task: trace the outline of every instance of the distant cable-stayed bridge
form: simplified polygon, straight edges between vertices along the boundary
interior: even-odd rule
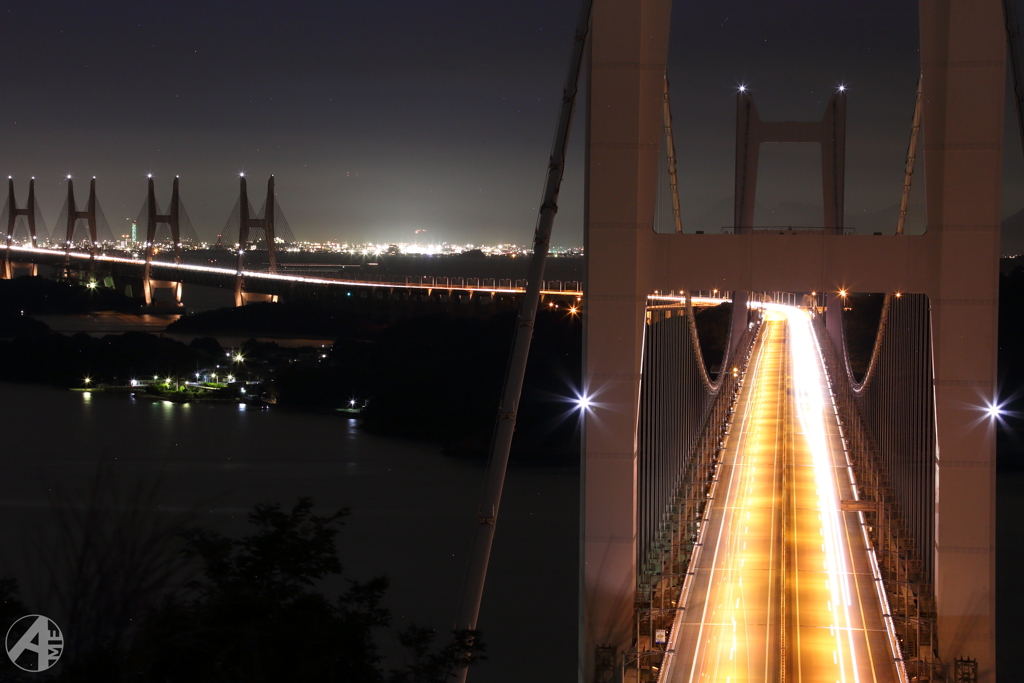
[[[141,259],[109,253],[101,247],[114,241],[96,196],[96,179],[91,180],[89,197],[85,210],[77,210],[71,177],[67,179],[68,195],[56,227],[49,239],[35,198],[34,179],[30,181],[28,208],[18,208],[11,178],[4,217],[9,215],[3,274],[10,278],[21,267],[35,273],[39,264],[55,265],[83,280],[102,283],[108,274],[139,279],[138,289],[146,305],[155,305],[157,289],[171,290],[170,311],[181,306],[183,285],[187,283],[234,289],[236,306],[253,301],[269,301],[283,295],[309,296],[320,290],[343,288],[362,290],[415,290],[458,292],[460,297],[522,295],[527,283],[521,279],[470,277],[414,276],[359,278],[325,277],[307,272],[319,268],[319,263],[278,263],[278,251],[292,246],[296,240],[276,200],[273,177],[269,178],[267,197],[259,211],[254,210],[248,198],[246,177],[240,179],[240,194],[221,235],[237,238],[237,249],[230,252],[237,263],[234,268],[188,263],[183,256],[183,246],[195,246],[198,241],[179,194],[179,178],[174,178],[172,196],[166,213],[156,201],[153,177],[148,179],[148,192],[136,223],[145,229]],[[544,281],[544,295],[568,300],[582,296],[579,281]]]

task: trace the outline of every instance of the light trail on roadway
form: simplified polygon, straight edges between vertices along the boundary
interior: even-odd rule
[[[452,291],[463,291],[493,294],[525,294],[525,287],[503,287],[472,285],[456,285],[448,283],[397,283],[311,276],[293,275],[263,271],[243,271],[239,274],[246,278],[312,285],[393,289]],[[204,273],[234,278],[240,273],[232,268],[153,260],[150,265],[154,268],[166,268],[186,272]],[[64,258],[65,250],[11,245],[10,251],[52,257]],[[133,265],[141,268],[145,266],[145,259],[97,254],[94,261]],[[689,298],[693,306],[716,306],[731,300],[723,296],[694,296]],[[583,291],[563,289],[542,289],[541,295],[583,298]],[[94,258],[88,252],[71,251],[66,254],[75,261],[88,261]],[[652,300],[679,303],[687,300],[682,296],[650,296]],[[761,303],[751,303],[751,307],[758,307]]]
[[[491,286],[409,283],[393,283],[335,278],[290,275],[263,271],[238,271],[232,268],[160,261],[152,261],[152,267],[174,269],[179,271],[203,273],[234,277],[240,274],[245,278],[251,278],[283,282],[333,286],[365,287],[369,288],[466,291],[497,294],[521,294],[525,292],[525,287],[497,287]],[[17,246],[9,246],[10,251],[63,258],[66,252],[62,249],[48,249],[39,247]],[[140,258],[131,258],[97,254],[94,260],[100,262],[127,264],[141,267],[145,266],[145,260]],[[582,291],[568,290],[542,289],[541,293],[547,295],[582,296]],[[79,251],[71,251],[66,254],[75,261],[87,261],[94,259],[90,253]],[[721,303],[727,299],[704,297],[702,301]]]
[[[883,617],[883,602],[861,512],[843,510],[842,501],[855,499],[852,476],[821,357],[808,312],[792,307],[765,305],[765,325],[750,364],[714,486],[708,514],[684,589],[683,606],[671,635],[669,656],[660,680],[673,683],[706,682],[886,683],[903,679],[895,661],[893,640]]]

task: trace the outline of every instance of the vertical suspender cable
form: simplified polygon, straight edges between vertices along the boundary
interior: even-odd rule
[[[908,148],[905,172],[905,176],[896,234],[901,235],[904,231],[913,174],[915,163],[917,146],[921,122],[922,104],[922,89],[921,78],[919,76],[910,142]]]
[[[1018,130],[1023,151],[1024,149],[1024,104],[1024,59],[1022,55],[1019,24],[1016,11],[1015,0],[1003,0],[1004,10],[1004,16],[1008,42],[1013,80],[1015,109],[1017,113]]]
[[[575,31],[574,44],[545,183],[544,192],[534,237],[534,251],[530,265],[527,285],[520,309],[490,450],[489,462],[474,535],[467,575],[464,584],[456,626],[457,630],[476,630],[477,623],[510,450],[540,296],[540,291],[567,153],[570,128],[578,91],[586,37],[589,29],[592,0],[583,0],[579,21]],[[457,675],[457,681],[465,681],[468,669],[462,666]]]

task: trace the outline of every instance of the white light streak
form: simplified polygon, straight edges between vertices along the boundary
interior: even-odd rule
[[[789,323],[795,406],[812,458],[822,526],[823,546],[826,555],[825,566],[828,577],[828,589],[831,597],[829,608],[834,609],[839,622],[835,637],[841,681],[846,683],[848,669],[852,671],[854,683],[860,681],[853,637],[854,626],[851,620],[852,593],[849,583],[850,571],[843,543],[840,496],[833,473],[832,455],[826,428],[825,397],[828,391],[827,381],[821,368],[820,355],[808,312],[792,307],[785,307]],[[841,634],[846,633],[846,648]],[[848,656],[851,664],[845,664]]]

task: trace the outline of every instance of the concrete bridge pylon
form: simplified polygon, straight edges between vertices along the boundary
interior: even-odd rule
[[[85,210],[80,211],[76,202],[73,183],[73,178],[69,175],[67,179],[66,224],[66,234],[65,245],[66,265],[70,264],[70,252],[73,247],[73,241],[78,220],[86,221],[88,247],[90,253],[93,258],[97,255],[99,244],[96,193],[96,180],[94,176],[90,181],[90,188]],[[55,226],[55,233],[60,226]]]
[[[11,279],[14,274],[15,265],[10,256],[10,248],[14,240],[18,217],[25,216],[31,244],[34,248],[39,245],[37,230],[37,220],[45,232],[45,227],[41,225],[41,219],[35,197],[34,178],[30,178],[27,202],[24,208],[19,208],[16,200],[13,177],[9,177],[8,188],[6,238],[2,269],[0,276],[4,279]],[[29,274],[38,275],[38,268],[34,262],[28,265]]]
[[[238,207],[239,235],[238,245],[237,272],[235,287],[235,305],[240,306],[250,302],[263,301],[276,301],[278,296],[245,292],[243,275],[245,260],[245,253],[252,229],[262,229],[267,248],[269,271],[272,275],[277,273],[275,219],[275,179],[273,175],[268,179],[266,203],[263,217],[254,216],[248,197],[246,177],[240,173],[240,191]]]
[[[182,283],[178,281],[161,281],[153,280],[151,275],[153,258],[157,247],[156,240],[158,228],[163,223],[169,227],[174,255],[174,263],[181,263],[182,241],[180,219],[179,177],[175,176],[172,187],[172,195],[168,213],[162,215],[156,202],[154,181],[151,174],[148,179],[148,188],[146,210],[146,226],[145,261],[142,286],[145,305],[151,307],[154,303],[154,290],[160,288],[171,289],[173,297],[174,305],[179,308],[182,304]]]

